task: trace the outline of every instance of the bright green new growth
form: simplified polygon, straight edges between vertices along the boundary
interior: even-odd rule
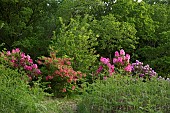
[[[51,46],[53,49],[58,51],[58,53],[56,53],[60,56],[64,56],[66,55],[70,58],[72,58],[74,63],[73,68],[82,72],[89,72],[90,67],[93,66],[97,59],[98,55],[95,54],[96,52],[94,48],[98,43],[97,42],[97,38],[93,35],[93,31],[89,29],[89,25],[90,26],[88,22],[89,22],[91,18],[87,15],[82,19],[79,17],[78,17],[75,19],[72,18],[70,23],[67,25],[62,22],[62,18],[60,18],[61,24],[62,25],[60,31],[60,33],[55,35],[54,33],[54,35]]]

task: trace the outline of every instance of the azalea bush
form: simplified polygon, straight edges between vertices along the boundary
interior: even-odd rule
[[[143,63],[138,61],[137,59],[136,62],[137,63],[132,63],[131,65],[130,60],[130,55],[125,53],[125,52],[122,48],[119,53],[118,51],[115,52],[115,56],[112,61],[108,58],[101,57],[100,60],[101,63],[100,64],[99,68],[98,68],[94,77],[94,78],[107,79],[107,77],[109,77],[115,74],[128,75],[132,75],[136,77],[136,74],[138,79],[138,77],[142,77],[146,80],[150,80],[151,78],[152,77],[157,75],[157,73],[151,68],[150,68],[148,64],[144,66],[143,67]]]
[[[130,55],[125,53],[126,52],[122,49],[121,48],[120,53],[117,51],[115,52],[115,56],[112,61],[108,58],[101,57],[100,60],[101,64],[97,70],[96,72],[96,76],[99,76],[104,75],[103,78],[103,79],[107,79],[106,78],[113,75],[114,74],[119,73],[124,74],[126,75],[130,73],[132,69],[131,70],[131,65],[129,61],[130,61]]]
[[[49,91],[50,91],[55,95],[53,96],[62,97],[68,95],[69,95],[74,92],[76,92],[80,90],[77,84],[82,78],[86,76],[86,75],[80,72],[81,71],[76,71],[72,68],[70,58],[57,58],[55,52],[51,52],[50,55],[50,57],[44,57],[44,56],[38,59],[37,61],[39,65],[42,65],[41,71],[42,71],[43,78],[43,82],[47,82],[47,86],[52,89],[48,90]]]
[[[158,75],[157,74],[151,67],[150,69],[150,66],[148,64],[144,66],[143,67],[143,63],[137,60],[136,59],[136,63],[132,63],[132,69],[133,75],[137,75],[135,74],[139,75],[139,76],[144,78],[145,79],[149,79],[150,81],[151,77]]]
[[[2,63],[8,67],[10,67],[12,69],[18,69],[18,71],[22,70],[26,72],[26,73],[30,79],[31,80],[38,77],[41,73],[40,69],[38,69],[38,65],[34,63],[33,62],[33,61],[29,55],[27,55],[23,52],[21,52],[19,48],[15,48],[17,49],[12,49],[12,51],[4,51],[0,53],[1,58],[0,62],[1,60],[1,64]]]

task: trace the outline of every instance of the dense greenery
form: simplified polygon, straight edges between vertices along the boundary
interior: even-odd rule
[[[169,0],[144,0],[141,2],[137,2],[133,0],[93,0],[95,1],[87,0],[78,0],[74,1],[70,0],[37,0],[39,1],[29,0],[25,1],[19,0],[0,0],[0,10],[1,8],[0,19],[1,28],[0,31],[0,43],[5,43],[5,48],[10,49],[14,47],[20,47],[25,52],[29,54],[34,59],[43,55],[48,55],[49,45],[52,39],[55,44],[53,43],[54,48],[62,54],[61,56],[67,55],[75,60],[76,62],[73,67],[84,72],[88,70],[85,70],[92,65],[96,58],[97,54],[107,57],[114,57],[111,53],[118,49],[123,48],[132,55],[132,60],[141,59],[146,64],[150,64],[162,76],[168,77],[169,71],[168,67],[170,58],[169,51],[170,24],[170,13]],[[74,42],[76,47],[73,48],[73,45],[69,46],[70,40],[78,41],[78,40],[85,44],[82,50],[83,46],[78,42]],[[85,51],[87,56],[92,57],[92,62],[90,62],[83,55]],[[53,31],[55,31],[55,36],[53,36]],[[86,40],[90,41],[88,43],[84,42]],[[81,65],[82,61],[85,68]],[[55,40],[51,37],[56,37]],[[80,47],[79,51],[76,50]],[[69,35],[73,33],[73,36]]]
[[[46,92],[51,93],[56,97],[69,97],[77,94],[83,95],[80,100],[79,110],[90,112],[92,110],[96,111],[101,110],[104,112],[127,112],[131,110],[133,112],[167,112],[169,102],[168,98],[169,92],[167,89],[169,87],[170,67],[170,0],[143,0],[139,3],[138,0],[0,0],[0,88],[0,111],[5,112],[36,112],[52,110],[45,102],[41,104],[40,102],[44,96],[43,90]],[[157,80],[158,75],[164,77],[162,80]],[[60,109],[59,105],[57,100],[56,109]],[[41,99],[37,98],[39,93]],[[129,75],[132,80],[128,79]],[[98,95],[101,98],[97,99]],[[24,99],[19,98],[24,96]]]

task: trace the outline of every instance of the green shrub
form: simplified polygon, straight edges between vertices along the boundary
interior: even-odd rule
[[[90,17],[86,15],[83,19],[80,17],[78,17],[75,19],[72,18],[68,26],[67,24],[63,23],[61,17],[60,19],[62,27],[61,26],[60,33],[59,33],[55,35],[54,33],[54,36],[52,40],[51,48],[58,51],[58,57],[61,57],[66,55],[70,58],[73,58],[73,68],[82,72],[89,72],[90,67],[92,67],[95,63],[97,59],[98,55],[96,55],[96,52],[94,48],[98,43],[97,44],[97,39],[94,35],[92,30],[90,30],[89,25],[90,27],[89,22],[91,19]]]
[[[162,113],[168,112],[170,108],[170,92],[169,87],[170,89],[170,83],[169,81],[153,79],[150,81],[144,82],[143,83],[141,79],[135,79],[130,77],[124,76],[115,75],[115,76],[104,81],[97,81],[96,84],[93,84],[90,89],[88,94],[84,94],[82,101],[82,102],[79,103],[78,108],[78,112],[85,113],[96,113],[100,112],[105,113],[120,113],[124,112],[133,113],[139,113],[146,112],[153,113],[157,112]]]
[[[43,98],[44,92],[43,94],[43,90],[38,87],[36,83],[35,83],[33,88],[26,84],[28,84],[28,78],[25,76],[28,76],[24,73],[20,73],[20,75],[17,71],[19,70],[13,70],[2,65],[0,65],[0,112],[3,113],[36,113],[41,111],[44,110],[44,107],[42,107],[40,102]]]
[[[121,22],[117,21],[117,20],[113,14],[108,14],[110,15],[102,16],[102,20],[94,20],[91,25],[91,28],[98,37],[97,39],[99,44],[98,44],[97,48],[97,52],[104,57],[112,57],[112,53],[117,50],[120,50],[121,48],[125,48],[125,52],[126,50],[129,54],[130,53],[136,48],[137,41],[137,37],[135,36],[137,31],[136,30],[134,24],[126,22]]]

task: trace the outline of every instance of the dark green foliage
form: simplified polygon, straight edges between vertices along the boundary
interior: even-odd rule
[[[133,24],[126,22],[121,22],[117,21],[114,15],[110,14],[105,16],[104,17],[103,15],[102,20],[98,21],[97,20],[93,21],[92,26],[91,24],[92,29],[94,32],[98,37],[98,43],[97,50],[100,55],[104,56],[108,55],[110,55],[106,57],[110,57],[114,51],[118,50],[122,48],[124,48],[127,52],[131,52],[134,49],[137,42],[137,39],[135,35],[137,31],[136,30],[134,24]]]
[[[122,78],[118,75],[115,75],[115,77],[109,78],[105,81],[98,81],[93,85],[91,90],[92,92],[83,96],[82,102],[79,103],[78,108],[78,112],[85,113],[96,113],[100,112],[105,113],[120,113],[125,112],[132,113],[151,112],[149,113],[162,112],[168,112],[170,108],[170,92],[169,87],[170,89],[170,83],[169,81],[153,79],[150,81],[146,82],[142,82],[142,80],[133,78],[123,77]]]
[[[55,8],[52,9],[51,4],[58,3],[56,2],[49,2],[49,0],[1,0],[0,3],[0,21],[4,23],[4,27],[0,29],[0,34],[1,38],[0,39],[0,43],[6,43],[5,47],[8,49],[13,49],[10,47],[15,46],[20,47],[25,52],[29,54],[35,59],[36,56],[47,54],[47,49],[50,39],[52,32],[52,31],[54,24],[54,19],[52,19],[52,15],[51,14]],[[46,5],[48,3],[50,6]]]
[[[44,93],[43,93],[42,89],[38,88],[36,84],[35,85],[35,86],[31,88],[31,87],[27,85],[27,81],[28,81],[26,78],[27,75],[23,73],[20,74],[16,71],[18,70],[14,70],[4,67],[6,66],[0,65],[0,101],[0,112],[3,113],[35,113],[40,112],[43,108],[40,103],[40,102],[43,98]]]

